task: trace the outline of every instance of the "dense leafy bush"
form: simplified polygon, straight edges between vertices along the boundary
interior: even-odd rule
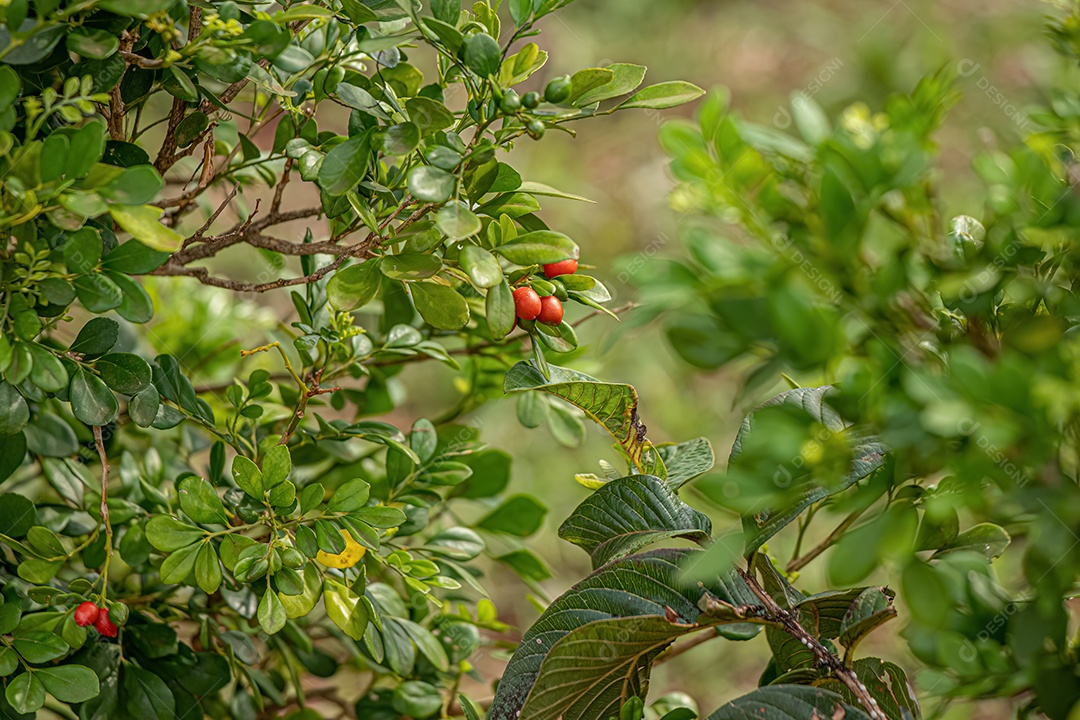
[[[1052,89],[1049,107],[1028,114],[1038,129],[1020,144],[1005,138],[973,159],[986,193],[979,207],[945,208],[933,136],[956,96],[946,72],[927,76],[910,94],[893,96],[880,111],[856,103],[834,123],[809,97],[793,98],[794,132],[746,122],[732,113],[722,92],[701,103],[696,122],[670,121],[661,133],[678,181],[673,207],[693,216],[682,224],[689,258],[639,262],[627,271],[640,286],[645,311],[662,320],[673,348],[693,367],[738,369],[744,397],[761,396],[785,377],[791,389],[756,409],[743,425],[727,468],[694,483],[704,496],[741,516],[742,532],[725,533],[690,562],[667,550],[636,554],[646,542],[676,536],[702,541],[711,531],[700,515],[671,494],[685,481],[681,445],[670,449],[666,483],[660,464],[635,463],[631,479],[584,478],[600,487],[563,526],[562,535],[590,552],[599,569],[549,609],[520,647],[496,698],[496,718],[614,716],[630,695],[644,697],[650,664],[678,637],[695,631],[742,640],[763,623],[773,656],[757,690],[709,717],[913,717],[919,714],[903,672],[890,662],[852,654],[863,634],[894,615],[891,590],[862,582],[888,583],[900,592],[906,642],[921,665],[919,691],[938,698],[1008,698],[1019,716],[1076,717],[1080,691],[1072,600],[1079,573],[1080,494],[1077,490],[1079,259],[1075,238],[1080,199],[1076,192],[1077,84]],[[1076,63],[1080,5],[1067,2],[1070,11],[1049,33],[1072,64]],[[827,566],[809,576],[830,584],[809,598],[791,586],[820,558]],[[634,699],[622,706],[622,717],[640,717],[643,704]],[[665,718],[695,717],[692,711],[675,709]],[[592,381],[573,378],[578,395]],[[542,386],[566,397],[565,386]],[[601,601],[596,586],[613,593]]]
[[[513,568],[530,584],[546,578],[545,565],[519,542],[536,530],[546,510],[530,496],[505,497],[510,457],[481,445],[476,428],[453,421],[493,394],[527,342],[537,367],[547,368],[543,353],[575,350],[575,326],[562,318],[562,301],[606,313],[607,290],[590,275],[548,267],[578,258],[578,245],[537,218],[541,197],[576,198],[523,178],[499,153],[580,120],[629,108],[665,109],[700,96],[698,88],[677,81],[640,88],[646,68],[624,63],[533,81],[549,57],[532,41],[535,22],[570,1],[510,0],[499,17],[498,4],[369,0],[254,4],[225,0],[11,0],[0,5],[0,135],[3,331],[0,335],[0,513],[3,601],[0,605],[0,716],[30,717],[42,708],[80,718],[320,717],[308,704],[315,698],[354,710],[331,686],[309,690],[305,678],[361,668],[359,718],[475,714],[455,693],[484,630],[505,630],[480,584],[484,554]],[[377,418],[394,409],[403,368],[427,360],[460,370],[461,401],[434,421],[418,418],[407,431]],[[283,328],[198,291],[200,283],[254,296],[289,286],[295,321]],[[557,398],[538,394],[523,403],[522,418],[575,437],[582,429],[581,415]],[[514,288],[535,291],[541,315],[515,310]],[[241,272],[226,275],[210,260],[240,251]],[[217,368],[223,385],[195,387],[194,369]],[[188,286],[140,280],[145,275],[183,276]],[[204,353],[204,336],[220,346]]]

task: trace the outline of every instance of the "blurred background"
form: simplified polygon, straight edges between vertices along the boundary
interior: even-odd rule
[[[787,129],[792,92],[809,94],[834,117],[857,100],[876,110],[891,92],[910,90],[921,76],[947,66],[958,76],[956,88],[964,94],[938,136],[948,213],[980,216],[980,192],[969,162],[977,148],[1014,143],[1035,128],[1024,112],[1065,69],[1044,38],[1044,22],[1053,5],[1029,0],[580,0],[541,22],[541,43],[553,58],[525,89],[541,88],[548,78],[608,62],[627,61],[648,65],[647,83],[684,78],[704,88],[727,87],[737,113],[758,123]],[[692,105],[671,112],[628,112],[580,125],[578,138],[551,131],[542,143],[522,142],[513,152],[522,177],[593,199],[594,205],[545,197],[541,217],[579,241],[583,260],[611,289],[616,307],[635,299],[635,283],[664,267],[661,258],[682,255],[680,236],[695,214],[671,211],[668,196],[673,184],[656,133],[665,119],[693,113]],[[641,395],[640,413],[654,442],[710,438],[722,469],[735,432],[748,409],[783,388],[782,378],[749,396],[738,395],[738,368],[703,374],[674,355],[657,324],[630,311],[621,324],[604,317],[592,319],[577,332],[588,349],[572,361],[575,368],[605,380],[632,383]],[[464,420],[480,428],[485,441],[514,455],[513,490],[538,494],[551,508],[542,530],[527,542],[548,565],[553,576],[541,584],[546,598],[554,598],[590,571],[585,552],[556,538],[555,529],[588,492],[574,481],[574,472],[597,472],[597,458],[617,459],[606,436],[591,425],[580,448],[563,448],[546,429],[526,430],[517,423],[513,401],[489,402]],[[753,688],[769,654],[763,637],[748,643],[709,642],[656,669],[652,698],[674,689],[691,693],[705,712]],[[257,308],[207,290],[200,303],[180,303],[159,312],[158,321],[189,328],[201,327],[197,313],[234,315],[233,322],[217,323],[221,339],[188,337],[186,348],[160,347],[159,351],[232,354],[234,327],[270,329],[292,311],[285,295]],[[454,404],[457,393],[450,370],[423,363],[407,370],[397,387],[411,390],[388,420],[402,427]],[[495,601],[504,620],[522,631],[540,614],[522,583],[511,572],[493,567]],[[903,619],[869,639],[861,652],[877,652],[913,670],[905,644],[897,637]],[[947,708],[949,718],[1008,718],[1007,706],[987,703]],[[711,515],[719,533],[739,521],[691,495],[689,501]],[[159,309],[189,291],[190,284],[157,283]],[[812,566],[802,574],[805,591],[825,589],[824,577]],[[499,675],[497,658],[479,663],[488,678]],[[211,367],[214,358],[188,357],[191,368]],[[477,698],[491,697],[489,687],[468,689]]]

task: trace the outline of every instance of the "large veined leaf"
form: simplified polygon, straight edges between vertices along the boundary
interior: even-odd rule
[[[640,420],[637,413],[638,399],[637,392],[631,385],[601,382],[585,374],[553,365],[549,366],[550,379],[546,378],[535,366],[528,362],[519,362],[508,371],[504,383],[504,391],[508,393],[535,390],[545,392],[560,398],[583,410],[590,418],[607,429],[617,441],[636,467],[642,472],[665,478],[667,474],[659,454],[646,437],[646,427]]]
[[[622,704],[629,697],[644,697],[647,691],[651,662],[680,636],[710,628],[710,624],[688,624],[672,623],[659,615],[602,620],[590,623],[559,640],[544,660],[540,674],[521,712],[520,720],[549,720],[577,718],[584,719],[616,717]]]
[[[656,541],[676,537],[695,539],[708,538],[711,532],[711,522],[706,516],[687,505],[659,478],[646,475],[633,475],[606,483],[579,505],[559,529],[560,537],[585,549],[592,556],[593,567],[597,568],[613,559],[633,553]]]
[[[553,602],[524,636],[509,664],[500,683],[490,711],[489,720],[527,720],[528,716],[522,713],[533,687],[545,671],[543,664],[548,654],[557,643],[572,632],[597,621],[653,615],[675,625],[697,625],[702,613],[699,603],[708,607],[735,608],[758,605],[757,598],[734,572],[701,586],[681,580],[680,566],[688,557],[702,551],[686,549],[664,549],[639,554],[613,561],[590,575]],[[606,715],[583,716],[564,714],[566,720],[579,717],[588,720]],[[718,613],[711,611],[706,622],[719,622]],[[727,622],[747,622],[732,615]],[[644,678],[638,675],[639,685]]]
[[[700,475],[711,470],[715,463],[715,458],[712,446],[706,438],[701,437],[681,443],[658,445],[656,449],[662,459],[667,470],[667,482],[670,487],[677,489],[687,482]]]
[[[708,720],[788,720],[808,720],[815,717],[825,720],[831,718],[842,718],[846,720],[870,720],[868,715],[858,707],[848,704],[843,696],[823,689],[794,685],[777,685],[758,689],[726,704],[709,716]]]
[[[845,426],[841,416],[825,402],[826,395],[833,390],[830,385],[816,388],[799,388],[782,393],[762,404],[745,418],[734,443],[729,460],[729,467],[736,463],[748,438],[753,431],[755,412],[768,407],[787,406],[797,408],[822,425],[830,432],[844,435],[848,440],[852,457],[850,471],[837,482],[825,486],[806,480],[796,482],[791,491],[787,502],[783,507],[766,509],[743,518],[743,525],[746,538],[745,552],[748,557],[770,538],[790,523],[812,504],[843,491],[880,469],[884,464],[888,448],[874,437],[861,435]]]
[[[853,664],[852,669],[887,718],[898,720],[917,720],[921,715],[921,710],[916,698],[914,689],[911,685],[904,670],[893,663],[874,657],[860,659]],[[850,689],[838,680],[831,678],[822,683],[823,687],[836,691],[853,705],[857,701]]]

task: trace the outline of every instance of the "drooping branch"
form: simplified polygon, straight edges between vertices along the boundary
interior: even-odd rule
[[[887,720],[886,716],[866,687],[858,678],[852,669],[845,665],[842,660],[834,655],[811,634],[802,627],[796,615],[790,611],[783,608],[762,587],[752,573],[736,567],[739,574],[753,593],[758,597],[771,619],[813,653],[818,664],[826,668],[841,682],[848,688],[867,712],[872,720]]]
[[[406,196],[392,214],[380,223],[378,230],[370,232],[363,241],[344,247],[323,243],[307,244],[289,243],[260,235],[258,231],[270,225],[317,214],[318,209],[286,212],[252,223],[242,232],[228,233],[208,239],[205,244],[196,245],[176,253],[163,265],[149,274],[157,275],[194,277],[204,284],[240,292],[260,293],[282,288],[316,282],[340,267],[347,259],[366,255],[384,239],[382,233],[412,202],[411,196]],[[206,267],[188,267],[186,263],[212,256],[225,247],[248,241],[251,245],[275,250],[284,254],[299,255],[322,253],[339,255],[335,260],[307,275],[258,283],[246,282],[212,276]],[[428,202],[418,208],[398,226],[399,230],[414,224],[438,206]]]

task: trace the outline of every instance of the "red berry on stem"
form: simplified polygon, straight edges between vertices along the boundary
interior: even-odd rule
[[[564,314],[564,310],[561,302],[554,296],[540,298],[541,309],[537,318],[539,322],[551,325],[557,325],[562,322]]]
[[[102,608],[94,624],[95,629],[104,637],[115,638],[118,633],[118,628],[110,619],[107,611]]]
[[[572,258],[558,262],[544,265],[543,268],[545,276],[550,279],[563,275],[575,274],[578,267],[578,260]]]
[[[524,320],[534,320],[541,313],[542,305],[539,295],[530,287],[518,287],[513,292],[513,296],[517,318]]]
[[[74,618],[77,625],[81,627],[86,627],[93,624],[98,618],[100,611],[98,607],[93,602],[85,601],[78,606],[74,613]]]

